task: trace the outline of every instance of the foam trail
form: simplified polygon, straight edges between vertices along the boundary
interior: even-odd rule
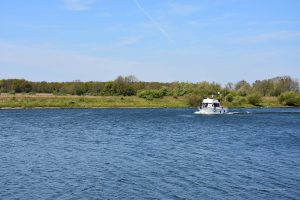
[[[230,115],[237,114],[251,114],[251,112],[247,111],[245,112],[231,112],[225,113]]]

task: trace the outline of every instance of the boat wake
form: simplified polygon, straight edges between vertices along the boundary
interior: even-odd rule
[[[190,118],[194,117],[194,115],[190,115],[184,114],[182,115],[178,115],[179,117]]]
[[[275,110],[254,110],[248,111],[248,110],[246,111],[234,111],[226,113],[227,114],[231,115],[236,114],[300,114],[300,110],[285,110],[281,111],[277,110],[273,111]]]
[[[243,112],[231,112],[225,113],[228,115],[241,114],[251,114],[251,112],[247,111]]]
[[[232,108],[234,109],[230,109],[229,112],[223,113],[221,114],[230,115],[266,115],[275,114],[279,115],[288,114],[295,114],[300,115],[300,108],[240,108],[242,109]],[[203,113],[199,111],[195,111],[194,114],[203,115],[207,115],[206,113]],[[209,115],[213,115],[214,113],[210,114]],[[218,114],[220,113],[215,113]]]

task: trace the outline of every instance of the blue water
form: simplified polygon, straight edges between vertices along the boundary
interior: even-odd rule
[[[194,109],[46,109],[24,110],[0,110],[0,199],[257,199],[300,199],[300,109],[291,108],[287,109],[241,109],[231,110],[231,114],[214,116],[193,115]]]

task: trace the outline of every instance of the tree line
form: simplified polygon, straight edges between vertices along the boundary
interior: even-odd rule
[[[150,100],[157,98],[161,98],[165,96],[172,96],[175,98],[182,96],[187,97],[189,104],[193,106],[199,103],[200,100],[207,96],[215,94],[221,93],[220,97],[222,100],[235,105],[246,103],[250,103],[254,105],[259,105],[263,96],[272,96],[277,97],[281,103],[289,105],[300,105],[299,82],[296,80],[288,76],[277,77],[263,80],[258,80],[251,84],[244,80],[242,80],[236,83],[228,83],[224,86],[222,86],[218,83],[205,81],[196,83],[186,82],[173,82],[169,83],[155,82],[149,82],[139,81],[136,77],[131,75],[132,76],[118,76],[114,81],[100,82],[83,82],[79,81],[65,82],[34,82],[22,79],[4,79],[0,80],[0,93],[52,93],[58,95],[82,95],[105,96],[136,96]]]

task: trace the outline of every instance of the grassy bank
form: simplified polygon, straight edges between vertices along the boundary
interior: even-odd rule
[[[186,108],[191,107],[188,102],[187,97],[176,97],[178,98],[170,97],[157,98],[149,100],[135,96],[126,97],[120,96],[84,96],[68,95],[64,96],[49,94],[0,94],[0,108],[166,108]],[[283,105],[279,103],[278,99],[275,97],[264,97],[262,101],[259,106],[266,107],[283,107]],[[254,106],[245,102],[241,104],[235,104],[231,103],[223,102],[224,106],[227,106],[232,108],[239,107],[250,108]]]
[[[261,102],[256,106],[253,105],[247,102],[246,100],[239,103],[238,104],[233,102],[234,103],[224,102],[223,101],[223,105],[230,108],[247,108],[264,107],[289,107],[280,103],[277,97],[262,97]]]
[[[134,96],[129,97],[115,96],[77,96],[73,95],[67,96],[59,96],[48,94],[39,94],[35,95],[21,94],[14,95],[2,94],[0,97],[0,108],[64,108],[94,108],[101,107],[105,108],[130,107],[134,107],[143,108],[141,107],[152,108],[152,107],[159,108],[167,107],[176,108],[183,108],[188,107],[185,98],[180,98],[166,97],[152,100],[148,100]]]

